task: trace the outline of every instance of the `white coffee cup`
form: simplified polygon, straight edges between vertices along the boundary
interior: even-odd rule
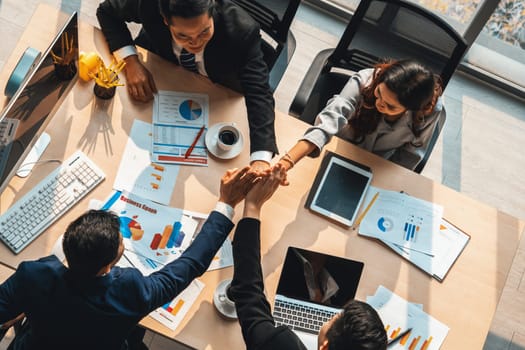
[[[224,310],[225,311],[229,314],[235,313],[236,312],[235,305],[234,301],[233,301],[228,297],[226,293],[222,293],[218,295],[218,298],[221,303]]]
[[[224,151],[228,151],[232,149],[236,145],[239,140],[240,136],[240,132],[234,124],[223,125],[218,131],[217,138],[217,147]]]

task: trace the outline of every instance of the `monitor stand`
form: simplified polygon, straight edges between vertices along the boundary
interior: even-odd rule
[[[24,160],[22,164],[16,174],[17,176],[22,177],[26,177],[30,174],[33,167],[38,161],[40,157],[50,142],[51,138],[47,133],[43,132]]]

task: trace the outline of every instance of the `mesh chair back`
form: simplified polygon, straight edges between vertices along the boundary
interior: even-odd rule
[[[355,71],[372,66],[380,59],[388,58],[395,59],[414,58],[425,65],[441,76],[445,87],[464,54],[467,47],[465,40],[443,19],[418,5],[403,0],[362,0],[359,6],[347,27],[338,45],[329,60],[328,66],[339,67]]]
[[[264,32],[262,50],[264,55],[264,59],[270,71],[270,85],[273,91],[276,88],[292,56],[295,49],[295,39],[290,30],[290,26],[300,4],[301,0],[231,0],[241,7],[247,12],[258,22],[263,32]]]

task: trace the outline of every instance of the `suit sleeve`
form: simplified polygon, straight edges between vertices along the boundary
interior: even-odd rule
[[[14,318],[23,312],[24,286],[23,280],[26,269],[26,263],[22,263],[14,274],[9,277],[5,282],[0,285],[0,325]]]
[[[245,53],[246,55],[239,72],[239,78],[245,99],[250,130],[250,153],[257,151],[269,151],[274,154],[278,152],[276,141],[274,126],[275,112],[275,107],[273,95],[269,85],[269,75],[267,66],[263,58],[263,53],[261,49],[261,38],[258,29],[250,32],[244,42],[250,44]]]
[[[128,30],[126,22],[131,22],[142,23],[140,7],[142,0],[104,0],[99,6],[96,13],[101,29],[105,37],[111,52],[113,52],[125,46],[133,45],[133,39],[129,30]]]
[[[146,301],[149,305],[148,309],[152,310],[170,301],[190,284],[192,280],[204,273],[208,267],[216,253],[233,227],[233,223],[225,216],[219,212],[213,211],[204,224],[200,232],[191,244],[179,258],[167,265],[162,269],[145,278],[144,287],[144,293]]]
[[[260,221],[250,218],[244,218],[239,223],[237,227],[233,243],[234,273],[233,278],[229,292],[230,296],[235,302],[237,312],[244,340],[248,349],[254,349],[261,348],[275,333],[275,327],[269,303],[264,294],[264,285],[261,265],[260,260]]]
[[[352,75],[342,90],[340,94],[333,96],[327,103],[327,104],[317,116],[315,121],[315,125],[307,129],[302,139],[310,142],[317,147],[308,156],[315,157],[320,155],[322,149],[331,139],[335,135],[347,125],[349,119],[354,115],[361,98],[361,89],[369,83],[373,73],[373,69],[364,69]]]

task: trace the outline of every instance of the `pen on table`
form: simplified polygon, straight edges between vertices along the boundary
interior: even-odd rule
[[[376,200],[379,194],[379,192],[376,192],[372,199],[365,209],[360,215],[356,221],[353,227],[354,229],[358,226],[359,226],[364,217],[372,206]]]
[[[205,128],[204,124],[200,129],[191,145],[187,150],[184,156],[184,158],[188,158],[191,154],[194,148],[201,136]]]
[[[412,328],[409,328],[403,332],[399,334],[394,338],[388,341],[387,346],[388,346],[392,345],[398,341],[406,335],[412,331]]]

